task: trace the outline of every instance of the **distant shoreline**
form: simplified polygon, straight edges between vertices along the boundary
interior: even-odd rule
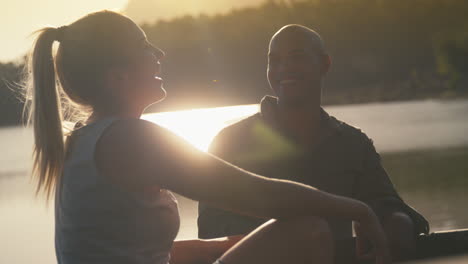
[[[460,101],[468,101],[468,95],[449,97],[438,97],[416,98],[404,100],[395,100],[373,101],[373,100],[358,102],[338,103],[324,104],[322,105],[326,107],[335,106],[349,106],[362,105],[383,104],[406,103],[416,102],[431,101],[451,102]],[[185,107],[170,107],[170,106],[158,108],[158,110],[145,112],[147,114],[169,112],[184,111],[198,109],[210,108],[225,107],[229,107],[241,105],[245,105],[258,104],[259,101],[255,102],[248,102],[225,104],[209,104],[204,106],[195,104],[191,106]],[[22,125],[22,121],[18,121],[18,123],[0,124],[0,128],[17,127]],[[157,108],[157,105],[149,108]]]

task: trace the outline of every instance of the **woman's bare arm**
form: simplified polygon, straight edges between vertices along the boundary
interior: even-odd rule
[[[116,121],[99,140],[96,151],[96,160],[100,172],[117,184],[132,189],[137,189],[154,185],[174,191],[192,199],[209,203],[215,206],[250,215],[268,218],[285,218],[311,214],[324,217],[337,217],[353,220],[360,220],[367,215],[367,206],[360,202],[347,198],[326,193],[306,185],[284,180],[270,179],[245,171],[209,154],[199,151],[183,140],[165,129],[146,121],[135,119]]]
[[[365,229],[364,233],[381,252],[376,254],[386,255],[385,237],[376,217],[370,208],[362,202],[352,199],[327,193],[303,184],[284,180],[271,179],[247,172],[209,154],[199,151],[182,139],[165,129],[146,121],[135,119],[116,121],[102,136],[98,143],[95,155],[98,168],[103,175],[122,187],[136,190],[149,186],[156,185],[173,191],[192,199],[208,203],[214,206],[245,214],[259,217],[280,219],[310,215],[321,217],[347,219],[360,222]]]

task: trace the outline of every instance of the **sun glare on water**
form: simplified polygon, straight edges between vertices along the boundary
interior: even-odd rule
[[[258,112],[258,105],[254,105],[248,105],[224,107],[199,109],[181,111],[146,114],[141,118],[153,122],[170,130],[180,136],[199,149],[206,152],[212,140],[220,130],[227,126],[248,116]]]

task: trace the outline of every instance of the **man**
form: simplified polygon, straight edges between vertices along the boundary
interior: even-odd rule
[[[210,148],[211,153],[249,171],[270,177],[298,181],[328,192],[361,200],[370,205],[379,217],[387,235],[391,249],[395,258],[399,258],[413,248],[416,234],[428,232],[428,223],[422,216],[405,204],[396,192],[381,163],[372,141],[361,131],[327,114],[321,107],[321,94],[323,80],[330,68],[331,60],[325,49],[321,37],[314,31],[301,25],[287,25],[279,30],[271,39],[269,47],[267,76],[271,87],[277,97],[265,96],[261,102],[260,112],[222,130],[214,140]],[[209,238],[247,233],[267,220],[238,215],[200,204],[198,224],[200,238]],[[352,236],[351,221],[336,221],[330,218],[329,222],[337,242]],[[361,241],[357,244],[362,249],[365,242]]]

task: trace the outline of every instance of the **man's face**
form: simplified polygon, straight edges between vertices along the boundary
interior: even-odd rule
[[[321,82],[328,68],[326,64],[329,58],[320,51],[308,35],[299,33],[279,33],[271,40],[268,58],[267,76],[271,87],[279,98],[281,102],[288,104],[299,104],[316,102],[320,102],[321,90]]]

